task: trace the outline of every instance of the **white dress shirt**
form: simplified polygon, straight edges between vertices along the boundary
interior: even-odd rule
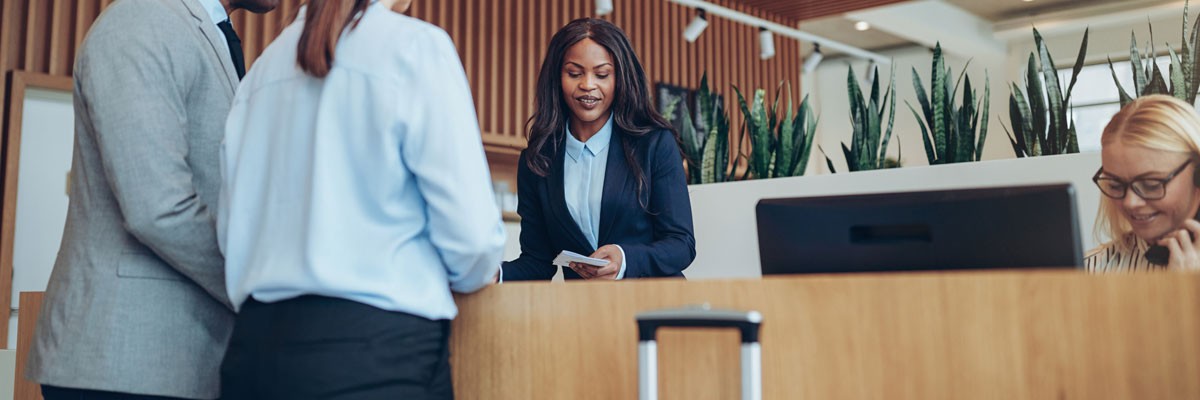
[[[203,8],[207,11],[214,26],[218,25],[222,22],[230,19],[230,18],[224,7],[219,0],[198,0],[201,4]],[[220,50],[228,53],[229,51],[228,44],[223,41],[219,41]]]
[[[493,196],[475,112],[465,74],[450,37],[436,26],[393,12],[377,3],[369,7],[358,26],[341,37],[331,73],[323,80],[306,75],[297,65],[297,45],[304,21],[303,17],[284,30],[257,61],[239,88],[228,122],[222,157],[224,183],[218,214],[218,240],[226,257],[226,279],[231,300],[237,309],[250,297],[270,303],[309,294],[344,298],[384,309],[435,319],[453,318],[457,311],[450,291],[471,292],[491,282],[499,267],[506,236]]]
[[[598,248],[599,222],[607,164],[613,132],[613,119],[611,115],[605,124],[585,143],[580,141],[566,128],[566,137],[564,167],[564,196],[569,213],[594,250]],[[615,279],[622,280],[625,272],[624,250],[617,246],[622,254],[622,263]]]

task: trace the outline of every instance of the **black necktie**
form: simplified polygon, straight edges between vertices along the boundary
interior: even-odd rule
[[[225,37],[230,51],[232,61],[238,76],[239,80],[245,76],[245,64],[243,51],[240,39],[234,30],[229,20],[225,20],[217,24]]]

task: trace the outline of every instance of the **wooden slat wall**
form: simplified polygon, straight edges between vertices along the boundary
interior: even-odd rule
[[[524,148],[524,123],[533,111],[534,84],[546,48],[552,35],[570,20],[595,15],[592,0],[447,0],[434,2],[416,0],[409,15],[437,24],[450,32],[458,47],[473,89],[485,142],[493,147]],[[764,62],[758,58],[757,28],[713,17],[710,26],[697,42],[688,44],[682,37],[682,30],[695,15],[693,10],[664,0],[614,0],[614,13],[604,17],[625,30],[640,58],[650,81],[695,88],[704,72],[709,71],[711,84],[724,95],[729,107],[735,99],[729,85],[737,85],[745,91],[752,88],[766,88],[769,96],[773,96],[776,85],[782,80],[793,82],[793,89],[798,91],[800,64],[799,43],[787,38],[776,36],[777,56]],[[772,15],[733,1],[723,0],[715,3],[782,24],[794,25],[795,21]],[[741,119],[734,115],[735,129]]]
[[[533,108],[534,81],[551,35],[572,19],[594,15],[592,0],[416,0],[408,14],[445,28],[457,45],[473,91],[484,140],[490,150],[512,155],[525,144],[523,127]],[[682,30],[694,15],[694,10],[663,0],[615,0],[615,12],[605,17],[625,29],[652,81],[692,88],[697,87],[701,74],[708,70],[711,85],[724,95],[728,109],[736,111],[731,85],[736,85],[748,93],[754,88],[765,88],[770,99],[778,82],[787,79],[798,93],[800,62],[799,45],[791,39],[776,36],[777,56],[770,61],[759,60],[756,28],[713,17],[709,29],[693,44],[682,39]],[[113,0],[4,0],[0,8],[0,71],[17,70],[70,76],[75,53],[93,21]],[[263,15],[236,11],[232,21],[243,40],[247,62],[251,64],[280,31],[293,20],[302,0],[283,0],[277,11]],[[795,25],[796,21],[773,15],[733,0],[718,0],[714,3],[786,25]],[[741,123],[737,112],[732,117],[735,131]]]

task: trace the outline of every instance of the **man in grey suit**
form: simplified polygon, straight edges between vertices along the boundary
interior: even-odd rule
[[[211,399],[219,397],[219,365],[231,331],[233,316],[225,287],[223,259],[217,247],[214,217],[221,177],[218,158],[225,122],[243,67],[241,44],[228,21],[228,14],[239,8],[261,13],[273,9],[280,0],[121,0],[112,4],[95,22],[77,56],[74,77],[75,138],[70,205],[60,251],[50,279],[27,369],[29,378],[40,383],[46,399],[147,399],[170,398]]]

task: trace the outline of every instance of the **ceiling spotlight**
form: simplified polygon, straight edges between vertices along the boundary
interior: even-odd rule
[[[823,55],[821,52],[819,43],[814,43],[814,49],[812,53],[808,56],[803,65],[803,73],[810,73],[814,72],[823,59]]]
[[[707,27],[708,23],[706,19],[706,12],[702,9],[698,9],[698,14],[684,30],[684,38],[689,42],[695,42]]]
[[[613,0],[595,0],[595,12],[597,16],[601,16],[609,14],[613,11]]]
[[[859,21],[855,23],[854,28],[858,31],[865,31],[870,29],[871,27],[869,23],[865,21]]]
[[[775,54],[775,49],[772,32],[763,27],[759,27],[760,58],[763,60],[771,59]]]

